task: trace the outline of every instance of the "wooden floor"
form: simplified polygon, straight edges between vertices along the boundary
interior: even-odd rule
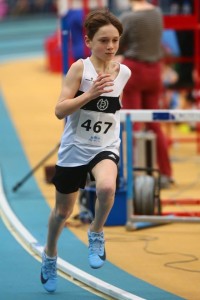
[[[108,260],[131,274],[152,284],[186,299],[198,300],[200,296],[200,286],[199,282],[200,274],[200,224],[184,224],[172,224],[144,229],[139,231],[129,232],[122,226],[105,228],[107,254]],[[46,60],[42,58],[31,59],[8,62],[0,65],[1,89],[9,111],[31,166],[33,167],[55,147],[59,141],[63,128],[63,122],[56,119],[54,115],[54,107],[60,91],[62,78],[61,74],[50,73],[46,68]],[[185,143],[177,142],[171,147],[171,156],[176,184],[168,190],[162,190],[161,195],[162,202],[168,199],[200,199],[200,157],[196,150],[196,143],[192,142]],[[52,206],[54,202],[54,187],[45,182],[44,165],[35,172],[36,179],[47,202]],[[83,225],[71,218],[68,224],[69,228],[85,243],[87,243],[86,235],[87,225]],[[200,211],[200,205],[192,206],[177,205],[173,206],[163,206],[163,211]],[[195,137],[195,133],[185,133],[180,126],[176,126],[172,133],[177,137]],[[46,165],[56,164],[56,154],[51,156]],[[74,216],[78,211],[78,206],[74,210]]]

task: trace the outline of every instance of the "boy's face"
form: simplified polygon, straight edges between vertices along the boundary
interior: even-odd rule
[[[109,61],[113,59],[119,47],[119,42],[120,38],[119,33],[116,27],[115,27],[111,24],[100,27],[99,29],[95,34],[92,40],[89,40],[87,36],[86,39],[86,45],[90,48],[93,55],[100,59],[105,61]]]

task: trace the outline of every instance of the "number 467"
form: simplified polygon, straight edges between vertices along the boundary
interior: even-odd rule
[[[106,134],[112,125],[112,123],[110,122],[104,122],[104,123],[101,121],[97,121],[92,127],[92,121],[89,119],[87,120],[81,124],[81,127],[85,128],[87,132],[88,131],[92,130],[96,133],[100,133],[102,130],[104,135],[105,134]],[[103,126],[104,125],[106,126]],[[102,128],[103,127],[105,128]]]

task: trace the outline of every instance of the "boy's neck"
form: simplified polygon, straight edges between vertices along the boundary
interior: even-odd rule
[[[92,56],[91,55],[90,59],[95,68],[98,74],[99,73],[109,73],[109,69],[110,70],[113,63],[112,61],[107,61],[109,62],[102,61],[97,59]]]

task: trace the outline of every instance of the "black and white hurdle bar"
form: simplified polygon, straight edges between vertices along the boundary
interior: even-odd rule
[[[175,223],[200,223],[200,217],[193,217],[169,216],[159,216],[151,215],[153,216],[145,215],[134,215],[133,203],[134,195],[134,191],[133,160],[133,155],[132,138],[133,134],[132,125],[133,122],[177,122],[189,122],[191,121],[200,122],[200,111],[196,110],[120,110],[120,121],[125,124],[126,136],[126,153],[127,157],[126,161],[127,183],[127,217],[126,228],[129,230],[135,229],[135,222],[147,222],[155,224],[165,224],[174,222]]]

